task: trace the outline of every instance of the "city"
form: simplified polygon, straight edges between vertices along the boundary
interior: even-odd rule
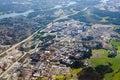
[[[4,3],[0,3],[1,5],[0,10],[0,80],[119,80],[120,78],[120,61],[119,63],[120,57],[120,28],[119,24],[120,18],[120,0],[115,0],[115,2],[107,0],[95,1],[97,0],[88,1],[90,0],[81,1],[83,0],[74,0],[76,1],[70,0],[66,1],[64,0],[56,1],[52,0],[52,1],[47,0],[43,1],[38,0],[34,1],[30,0],[12,1],[10,0],[9,3],[5,0]],[[11,7],[7,9],[3,9],[4,5],[7,5],[7,7],[15,5],[14,9]],[[20,8],[19,5],[23,5]]]

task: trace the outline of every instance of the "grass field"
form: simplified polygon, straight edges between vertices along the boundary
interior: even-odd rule
[[[74,80],[78,80],[78,78],[77,74],[80,74],[78,73],[82,71],[82,68],[77,68],[79,69],[71,69],[71,70],[70,74],[66,75],[59,75],[55,76],[55,78],[53,79],[58,80],[62,80],[66,79],[67,80],[72,80],[70,79]]]
[[[100,22],[104,23],[109,22],[106,20],[110,17],[103,17],[101,21]]]
[[[92,53],[93,55],[99,53],[100,55],[100,57],[98,58],[93,57],[88,60],[90,62],[94,64],[94,68],[95,67],[99,65],[107,65],[111,64],[111,66],[110,66],[113,70],[113,72],[111,73],[105,74],[104,78],[106,78],[103,80],[120,80],[120,53],[117,53],[119,54],[114,58],[108,58],[108,51],[103,49],[98,49],[100,50],[93,50]],[[120,42],[113,41],[109,42],[114,46],[118,48],[118,52],[120,51],[120,44],[119,46]]]
[[[120,53],[120,42],[113,40],[110,41],[110,42],[112,46],[113,46],[117,48],[119,53]]]

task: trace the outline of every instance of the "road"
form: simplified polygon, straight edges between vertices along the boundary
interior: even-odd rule
[[[0,54],[0,59],[2,56],[3,55],[6,53],[8,54],[9,52],[10,51],[18,46],[23,43],[31,39],[32,39],[32,37],[36,34],[38,34],[36,33],[40,30],[37,30],[37,31],[27,38],[20,42],[12,46],[12,47],[5,51]]]
[[[65,16],[61,16],[61,17],[54,20],[52,21],[55,22],[59,20],[68,18],[68,17],[76,14],[80,12],[81,11],[76,11],[72,14],[66,15]]]

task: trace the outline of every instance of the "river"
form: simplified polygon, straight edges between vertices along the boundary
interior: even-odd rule
[[[15,13],[5,14],[0,16],[0,19],[6,18],[19,16],[23,15],[27,15],[28,14],[34,12],[34,10],[30,10],[26,11],[22,13]]]
[[[19,16],[24,15],[28,15],[30,13],[34,12],[34,10],[29,10],[22,13],[12,13],[8,14],[0,15],[0,19],[2,19],[6,18]],[[59,9],[62,8],[63,6],[64,5],[57,5],[52,8],[47,10]],[[63,7],[65,7],[68,7],[77,3],[73,1],[71,3],[70,1],[67,5],[66,3],[66,6]],[[41,10],[44,11],[48,11],[46,10]]]

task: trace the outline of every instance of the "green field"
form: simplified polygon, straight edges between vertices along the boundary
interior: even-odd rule
[[[94,68],[95,67],[99,65],[110,65],[110,69],[111,68],[114,70],[112,71],[114,72],[105,74],[104,78],[106,78],[103,80],[120,80],[120,54],[119,52],[118,54],[115,58],[108,58],[108,51],[103,49],[98,49],[100,50],[93,50],[93,54],[92,52],[93,55],[97,53],[101,54],[100,55],[100,57],[98,58],[93,57],[87,61],[89,61],[89,62],[93,63]],[[119,46],[120,42],[112,41],[110,41],[111,44],[116,47],[119,48],[118,51],[118,52],[120,51],[120,44]]]
[[[0,11],[0,15],[3,15],[5,13],[1,12]]]
[[[110,42],[112,46],[116,47],[117,48],[119,53],[120,53],[120,42],[119,41],[111,40]]]
[[[72,80],[70,79],[74,80],[78,80],[78,75],[76,74],[79,74],[82,70],[82,68],[77,68],[79,69],[71,69],[70,74],[66,75],[58,75],[54,77],[54,80]]]

